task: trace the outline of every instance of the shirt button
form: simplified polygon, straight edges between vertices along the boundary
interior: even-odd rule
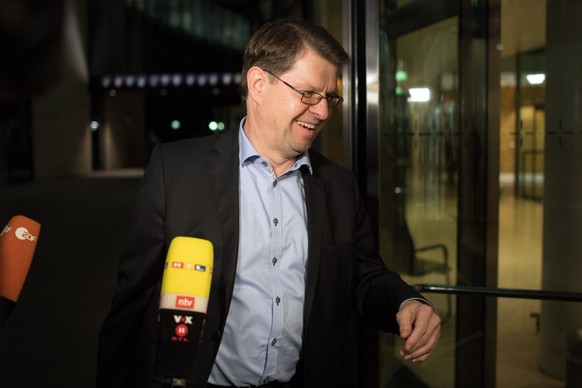
[[[277,340],[278,339],[274,338],[271,343],[272,346],[274,347],[276,345],[277,341]]]
[[[275,256],[272,260],[273,267],[274,266],[275,266],[278,260]]]
[[[276,218],[274,218],[273,221],[274,225],[277,226],[279,222],[280,221]]]
[[[280,297],[276,297],[276,303],[278,307],[281,301]]]
[[[276,187],[277,186],[277,182],[279,181],[275,180],[273,182],[273,187]]]

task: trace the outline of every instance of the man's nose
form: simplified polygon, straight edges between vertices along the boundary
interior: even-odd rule
[[[330,106],[329,108],[329,103],[326,98],[322,98],[317,104],[311,106],[310,110],[321,120],[327,120],[329,117],[331,113]]]

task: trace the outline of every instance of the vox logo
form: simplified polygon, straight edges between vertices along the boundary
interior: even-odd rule
[[[191,316],[173,315],[175,323],[180,324],[186,324],[186,325],[194,323],[192,322],[192,318]]]

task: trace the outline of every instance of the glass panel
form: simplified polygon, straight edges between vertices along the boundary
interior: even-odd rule
[[[527,74],[545,74],[545,64],[544,59],[546,2],[514,1],[503,0],[501,10],[501,41],[500,110],[500,159],[501,172],[499,206],[499,265],[498,286],[505,288],[541,289],[542,209],[542,203],[531,200],[541,197],[541,186],[537,183],[543,175],[543,145],[537,140],[543,137],[544,122],[539,117],[544,111],[545,83],[532,84],[527,81]],[[551,387],[552,381],[541,373],[538,368],[539,350],[539,334],[540,300],[515,300],[499,298],[498,304],[497,371],[496,386],[532,386],[538,384]],[[536,23],[538,28],[532,29],[530,23]]]
[[[582,119],[580,115],[582,64],[581,26],[582,2],[501,0],[501,44],[498,48],[501,59],[500,139],[501,193],[499,199],[499,287],[557,291],[582,292],[579,275],[581,270],[582,190],[579,168],[582,163]],[[544,301],[506,300],[500,299],[498,305],[497,386],[534,386],[555,387],[578,386],[580,380],[568,380],[567,366],[571,361],[567,354],[567,339],[570,331],[582,328],[582,308],[581,304]],[[580,364],[574,366],[574,375],[579,374]]]
[[[160,2],[153,2],[146,8],[143,1],[139,1],[129,4],[140,11],[145,13],[147,17],[158,21],[176,30],[212,44],[219,44],[232,49],[241,50],[245,47],[250,31],[250,24],[247,16],[234,12],[220,4],[206,0],[168,0]],[[241,6],[235,1],[231,5],[236,8]]]
[[[458,77],[458,17],[451,17],[414,31],[390,39],[387,30],[381,30],[380,53],[380,167],[380,250],[389,267],[399,271],[404,279],[413,284],[425,283],[450,284],[455,282],[457,219]],[[432,294],[427,296],[434,304],[444,319],[440,344],[430,362],[422,364],[401,363],[398,352],[403,343],[396,336],[380,334],[380,386],[417,386],[446,387],[454,386],[454,357],[455,325],[454,296]],[[381,29],[387,28],[390,23],[382,23],[383,17],[381,13]]]
[[[519,89],[515,101],[518,111],[517,135],[519,139],[516,150],[517,169],[515,173],[517,184],[516,190],[519,196],[531,199],[541,200],[543,191],[543,168],[545,109],[545,53],[542,48],[532,52],[524,53],[519,53],[504,60],[516,60],[517,66],[515,77],[517,84],[512,87]]]

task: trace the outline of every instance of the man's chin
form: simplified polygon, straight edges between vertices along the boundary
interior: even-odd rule
[[[308,143],[310,144],[294,147],[293,150],[296,154],[297,158],[298,157],[308,151],[311,147],[312,143]]]

